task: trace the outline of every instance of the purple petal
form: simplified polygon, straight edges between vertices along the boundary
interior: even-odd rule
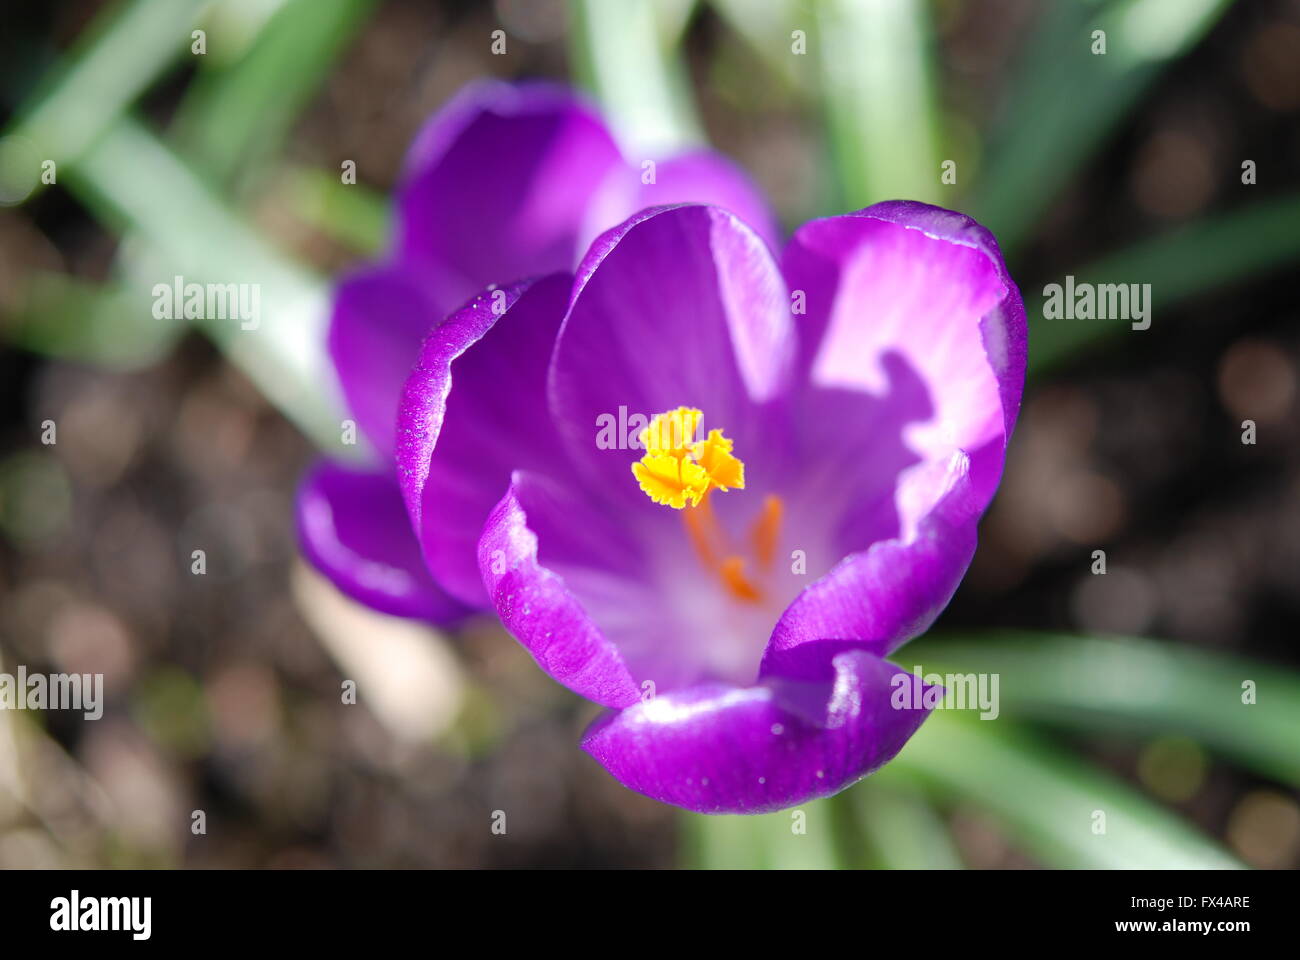
[[[770,420],[759,407],[787,390],[795,346],[793,327],[783,282],[763,241],[734,215],[715,207],[691,205],[644,211],[595,241],[579,269],[571,305],[558,339],[550,377],[550,403],[571,455],[596,489],[637,511],[658,510],[630,479],[629,449],[599,449],[596,430],[606,418],[636,415],[648,417],[686,404],[704,411],[704,427],[724,429],[747,464],[760,461],[774,439]]]
[[[548,548],[590,564],[593,576],[604,562],[604,577],[615,590],[621,585],[634,589],[641,580],[636,574],[636,547],[624,543],[613,524],[594,530],[590,524],[576,522],[562,490],[525,473],[516,473],[505,496],[487,520],[478,549],[478,564],[491,601],[503,624],[535,658],[541,668],[561,684],[592,701],[616,708],[637,702],[640,690],[619,650],[596,625],[560,575],[538,562],[539,531],[546,538]],[[647,597],[633,597],[629,608],[636,614],[645,614]]]
[[[980,328],[986,355],[998,381],[1004,416],[1005,436],[1009,437],[1014,427],[1023,392],[1028,343],[1028,327],[1020,293],[1007,268],[994,235],[972,218],[950,210],[913,201],[889,201],[874,205],[861,212],[862,216],[881,220],[922,232],[928,237],[974,248],[984,256],[996,271],[1004,289],[1004,297],[995,309],[981,318]]]
[[[453,595],[472,606],[485,606],[487,599],[478,570],[476,550],[484,522],[516,469],[550,464],[557,444],[544,401],[547,367],[570,287],[568,275],[558,275],[484,293],[451,316],[425,340],[403,392],[399,415],[398,473],[404,498],[431,574]]]
[[[798,231],[783,261],[790,288],[806,292],[808,310],[801,343],[801,365],[810,381],[800,402],[798,434],[808,457],[829,457],[838,469],[798,493],[839,512],[831,550],[850,554],[833,571],[800,594],[781,617],[764,657],[763,672],[803,675],[841,649],[863,647],[884,655],[927,628],[950,599],[974,552],[977,522],[996,489],[1023,387],[1026,335],[1023,306],[991,235],[968,218],[919,203],[881,204],[857,214],[809,223]]]
[[[408,274],[391,267],[374,267],[355,272],[340,283],[336,291],[327,345],[347,403],[360,428],[385,460],[391,458],[394,446],[394,421],[402,385],[414,361],[421,339],[441,316]]]
[[[919,702],[914,709],[895,709],[895,693],[906,681],[914,694],[921,685],[893,665],[861,650],[837,654],[822,675],[811,681],[771,677],[752,687],[712,684],[664,694],[599,719],[584,736],[583,747],[625,786],[655,799],[701,813],[764,813],[832,794],[872,772],[894,757],[929,713]]]
[[[446,624],[461,619],[468,611],[438,588],[425,569],[395,481],[390,473],[350,468],[324,460],[315,466],[299,488],[296,507],[298,536],[305,556],[346,595],[380,612]]]
[[[927,496],[931,487],[945,492],[937,504],[908,536],[877,541],[866,550],[849,556],[797,596],[780,618],[764,652],[760,675],[815,676],[835,654],[845,650],[864,649],[883,657],[928,628],[951,599],[975,552],[976,524],[983,507],[970,482],[967,458],[959,452],[948,465],[922,467],[904,480],[904,498],[915,488]]]
[[[469,86],[431,120],[411,149],[399,194],[398,258],[416,270],[428,273],[447,307],[463,301],[490,284],[573,268],[578,236],[591,195],[607,174],[624,163],[613,140],[596,113],[566,89],[542,84],[513,85],[487,81]]]
[[[583,250],[604,231],[646,208],[691,203],[714,205],[728,210],[749,226],[770,246],[775,249],[779,232],[774,215],[765,197],[744,171],[722,155],[702,149],[655,163],[653,182],[645,183],[649,176],[643,159],[616,167],[606,177],[590,204],[580,246]]]
[[[807,315],[801,325],[801,360],[814,388],[857,392],[879,397],[891,392],[891,359],[927,393],[926,420],[908,426],[908,445],[926,460],[943,460],[957,448],[972,453],[972,472],[977,488],[991,497],[1001,473],[1002,450],[1016,420],[1024,379],[1027,333],[1023,304],[991,234],[968,217],[925,204],[901,201],[880,204],[850,215],[813,221],[798,229],[783,258],[783,270],[791,289],[807,293]]]

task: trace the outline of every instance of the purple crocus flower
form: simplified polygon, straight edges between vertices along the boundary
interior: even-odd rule
[[[353,272],[337,289],[329,334],[330,352],[352,415],[376,453],[373,464],[362,468],[331,461],[320,462],[305,479],[298,498],[297,523],[304,554],[346,594],[386,613],[448,624],[471,610],[477,597],[443,589],[428,573],[401,500],[392,463],[398,396],[425,334],[448,313],[489,284],[573,268],[594,236],[650,204],[692,201],[716,203],[736,211],[770,239],[775,235],[774,221],[758,191],[740,171],[715,153],[700,151],[664,158],[625,158],[596,114],[567,90],[547,85],[488,82],[469,87],[427,123],[411,148],[398,190],[396,230],[386,262]]]
[[[431,331],[403,391],[395,443],[401,489],[429,571],[451,598],[469,607],[490,606],[547,674],[607,710],[583,735],[584,748],[624,785],[664,802],[706,813],[760,813],[834,793],[891,760],[927,715],[925,709],[895,709],[896,669],[883,658],[928,627],[952,596],[975,551],[977,522],[996,490],[1021,397],[1028,337],[1023,305],[992,236],[968,217],[919,203],[891,202],[801,226],[778,261],[743,217],[716,206],[682,205],[645,209],[596,239],[577,269],[486,291]]]

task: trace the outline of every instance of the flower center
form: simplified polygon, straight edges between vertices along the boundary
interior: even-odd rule
[[[761,603],[765,595],[748,571],[747,557],[735,550],[712,509],[708,495],[714,490],[744,489],[744,463],[732,453],[733,442],[715,428],[702,440],[695,439],[703,413],[695,408],[681,407],[655,416],[637,438],[647,453],[630,467],[641,488],[655,503],[684,511],[682,517],[688,537],[705,568],[713,572],[732,596],[748,603]],[[784,503],[775,495],[768,495],[751,530],[750,544],[758,572],[765,575],[772,570]]]

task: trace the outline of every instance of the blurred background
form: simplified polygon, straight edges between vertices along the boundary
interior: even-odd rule
[[[68,0],[6,8],[0,58],[0,670],[103,673],[105,716],[0,711],[0,867],[306,867],[692,866],[1057,867],[1300,866],[1300,296],[1300,3],[1293,0],[497,0],[493,3],[344,0]],[[331,277],[384,245],[391,187],[413,132],[469,79],[547,77],[586,87],[628,147],[709,141],[744,165],[765,189],[786,225],[900,196],[937,202],[976,216],[997,233],[1031,314],[1030,381],[1004,479],[967,580],[934,631],[898,653],[900,665],[1000,674],[1001,715],[995,723],[938,711],[891,766],[836,798],[805,806],[807,833],[792,833],[789,813],[753,818],[688,816],[622,789],[576,746],[593,709],[546,678],[511,638],[484,622],[453,638],[356,608],[309,571],[296,554],[291,507],[296,480],[320,447],[337,443],[337,412],[321,345]],[[150,289],[170,276],[256,281],[286,316],[255,356],[221,323],[154,320]],[[1042,319],[1043,284],[1081,280],[1153,284],[1153,325]],[[344,678],[359,682],[360,704],[339,703]],[[342,161],[356,161],[358,184],[340,184]],[[492,834],[492,811],[508,811],[508,834]],[[55,183],[37,179],[43,158],[56,159]],[[206,550],[207,574],[190,574],[195,548]],[[492,31],[505,30],[507,54],[492,55]],[[943,161],[955,161],[956,183],[939,181]],[[41,442],[45,420],[57,423],[57,444]]]

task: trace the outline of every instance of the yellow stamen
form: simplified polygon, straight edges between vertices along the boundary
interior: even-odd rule
[[[725,491],[731,488],[744,489],[744,464],[731,453],[733,442],[723,436],[720,430],[714,429],[709,432],[707,439],[694,445],[691,453],[708,475],[711,485]]]
[[[680,510],[687,534],[704,567],[714,572],[734,598],[755,604],[763,599],[763,591],[746,576],[744,557],[729,553],[727,539],[708,498],[713,490],[725,491],[745,488],[744,463],[732,453],[734,443],[716,428],[702,440],[695,439],[703,414],[696,408],[680,407],[655,416],[638,437],[646,455],[630,466],[640,487],[654,502]],[[781,500],[769,495],[753,533],[757,556],[764,570],[772,566],[781,515]]]
[[[783,502],[780,497],[770,493],[764,500],[761,513],[754,525],[751,535],[756,555],[761,569],[766,571],[771,569],[775,558],[777,543],[783,511]]]
[[[700,410],[684,406],[655,416],[638,435],[638,440],[649,454],[667,454],[680,459],[689,455],[702,415]]]
[[[697,505],[708,487],[707,473],[697,463],[667,454],[647,454],[641,460],[632,465],[632,470],[642,490],[656,503],[667,505],[675,509],[683,509],[689,500],[692,506]]]
[[[688,505],[697,506],[711,489],[744,489],[744,464],[731,453],[733,443],[718,430],[711,430],[705,440],[694,441],[703,412],[694,408],[680,407],[654,417],[638,438],[647,453],[631,468],[642,490],[656,503],[680,509]]]

